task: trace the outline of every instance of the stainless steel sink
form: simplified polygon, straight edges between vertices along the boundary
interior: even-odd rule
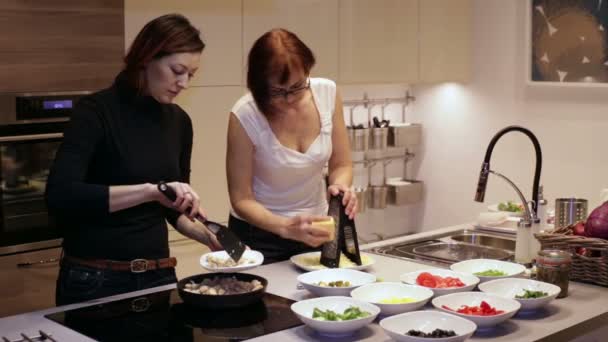
[[[475,229],[471,230],[463,230],[455,232],[449,234],[439,235],[434,238],[405,242],[376,248],[371,250],[370,252],[398,258],[411,259],[441,266],[449,265],[456,262],[477,258],[484,258],[502,260],[512,260],[514,256],[515,244],[515,237],[508,234],[504,234],[491,232],[482,232]]]
[[[486,234],[476,233],[471,233],[467,234],[462,234],[450,236],[450,239],[460,242],[487,247],[491,247],[509,251],[514,252],[515,250],[515,240],[490,235]]]

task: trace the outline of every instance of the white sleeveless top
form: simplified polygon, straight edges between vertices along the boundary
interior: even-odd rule
[[[310,87],[314,101],[319,113],[321,125],[320,133],[304,154],[282,145],[274,134],[266,118],[259,110],[253,98],[250,93],[240,98],[232,109],[254,146],[252,191],[256,200],[274,214],[284,216],[291,217],[299,214],[326,215],[328,210],[325,181],[323,177],[323,169],[332,154],[332,118],[335,110],[336,92],[336,83],[330,80],[321,78],[310,78]],[[231,214],[238,217],[232,209]]]

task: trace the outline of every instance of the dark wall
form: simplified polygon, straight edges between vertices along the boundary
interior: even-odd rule
[[[93,90],[104,88],[109,85],[121,67],[124,53],[124,0],[1,0],[0,5],[0,92],[46,91]]]

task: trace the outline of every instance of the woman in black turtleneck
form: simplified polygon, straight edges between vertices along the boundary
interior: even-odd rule
[[[200,32],[181,15],[165,15],[148,23],[136,37],[125,59],[125,69],[119,74],[111,87],[81,99],[77,105],[52,169],[47,183],[47,203],[64,233],[63,247],[64,251],[57,283],[56,303],[62,305],[176,282],[175,269],[176,259],[169,257],[167,221],[183,234],[216,249],[221,248],[213,234],[192,218],[201,212],[198,195],[189,185],[193,130],[189,115],[172,102],[181,90],[185,89],[198,67],[204,44],[200,38]],[[157,189],[156,184],[164,180],[174,187],[178,196],[175,202],[168,201]]]

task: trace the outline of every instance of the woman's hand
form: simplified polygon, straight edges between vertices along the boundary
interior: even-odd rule
[[[210,248],[211,251],[215,251],[224,250],[224,247],[220,244],[215,235],[215,234],[205,227],[203,227],[203,237],[200,242],[206,245]]]
[[[189,184],[180,182],[171,182],[166,184],[171,187],[175,192],[177,196],[174,202],[171,201],[155,187],[155,196],[156,200],[166,207],[179,211],[188,217],[191,221],[195,221],[195,218],[199,215],[206,219],[206,214],[200,207],[200,196],[193,190]]]
[[[357,210],[357,199],[356,194],[347,187],[341,184],[333,184],[328,187],[328,195],[332,196],[338,195],[341,191],[343,194],[343,198],[342,203],[345,207],[345,212],[351,220],[354,218]]]
[[[330,232],[322,228],[314,227],[311,223],[318,221],[324,221],[330,218],[329,217],[323,216],[299,215],[287,219],[283,232],[282,237],[285,238],[302,242],[312,247],[317,247],[330,240]]]

